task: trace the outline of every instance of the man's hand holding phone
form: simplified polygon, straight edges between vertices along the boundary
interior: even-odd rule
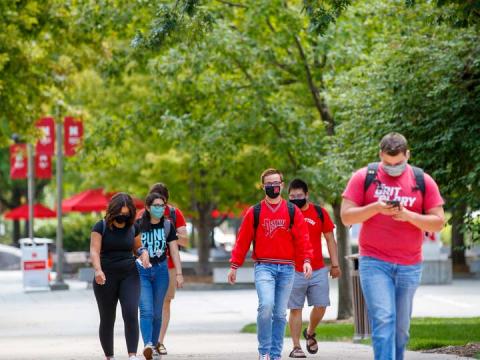
[[[386,201],[379,200],[377,203],[378,211],[380,213],[387,216],[394,216],[398,215],[398,213],[402,211],[402,207],[399,201],[392,200]]]
[[[400,201],[396,200],[390,200],[386,201],[386,204],[391,206],[392,207],[397,207],[399,209],[401,208]]]

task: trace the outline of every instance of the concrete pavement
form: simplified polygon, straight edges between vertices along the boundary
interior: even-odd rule
[[[97,335],[99,321],[97,307],[91,290],[87,290],[85,283],[70,280],[71,290],[62,292],[23,293],[21,286],[21,274],[17,272],[0,272],[0,359],[19,360],[33,359],[37,360],[58,359],[87,360],[103,358]],[[256,359],[256,335],[240,333],[241,328],[248,323],[255,322],[257,302],[255,289],[243,290],[180,290],[173,304],[171,324],[166,342],[169,353],[163,360],[210,359],[228,359],[237,360]],[[480,280],[456,280],[452,286],[421,286],[416,296],[414,306],[414,316],[445,316],[449,317],[480,316]],[[321,342],[319,354],[310,359],[373,359],[373,354],[369,346],[346,343]],[[117,360],[127,359],[121,315],[119,311],[117,317],[115,345]],[[326,319],[336,318],[338,295],[336,282],[331,282],[332,307],[327,310]],[[458,357],[432,354],[408,353],[406,360],[453,359]],[[285,359],[290,346],[290,339],[285,339]]]

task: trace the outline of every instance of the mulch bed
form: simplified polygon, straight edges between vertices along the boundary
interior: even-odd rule
[[[478,354],[480,354],[480,343],[470,343],[464,346],[448,346],[440,348],[422,351],[422,352],[427,353],[431,353],[448,354],[455,355],[463,357],[473,357]]]

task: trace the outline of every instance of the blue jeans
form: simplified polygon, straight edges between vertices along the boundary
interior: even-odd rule
[[[281,357],[286,324],[286,312],[288,300],[290,296],[293,284],[294,274],[294,267],[290,265],[266,263],[257,263],[255,266],[255,284],[259,301],[257,320],[257,336],[259,344],[258,350],[261,355],[268,354],[274,359]]]
[[[364,256],[360,258],[359,269],[362,290],[366,303],[369,317],[372,327],[372,342],[376,360],[403,360],[405,349],[409,339],[409,330],[413,299],[415,292],[419,285],[422,271],[422,264],[408,265],[400,265],[383,261],[372,257]]]
[[[160,332],[162,321],[162,311],[164,299],[169,285],[169,276],[168,272],[167,261],[162,262],[154,265],[150,268],[146,269],[137,263],[137,267],[140,275],[140,286],[141,290],[139,307],[140,311],[140,328],[144,344],[156,345],[159,339]]]

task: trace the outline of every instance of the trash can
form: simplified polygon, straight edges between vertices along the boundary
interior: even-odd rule
[[[364,339],[370,338],[371,334],[371,328],[368,316],[367,309],[360,283],[359,268],[359,254],[354,254],[346,258],[353,262],[353,266],[351,274],[353,294],[354,325],[354,334],[353,341],[358,342]]]
[[[54,240],[42,238],[34,238],[33,240],[29,238],[25,238],[19,240],[22,257],[21,266],[23,278],[23,286],[25,291],[44,290],[49,290],[49,284],[51,268],[49,251],[48,246],[53,243]]]

